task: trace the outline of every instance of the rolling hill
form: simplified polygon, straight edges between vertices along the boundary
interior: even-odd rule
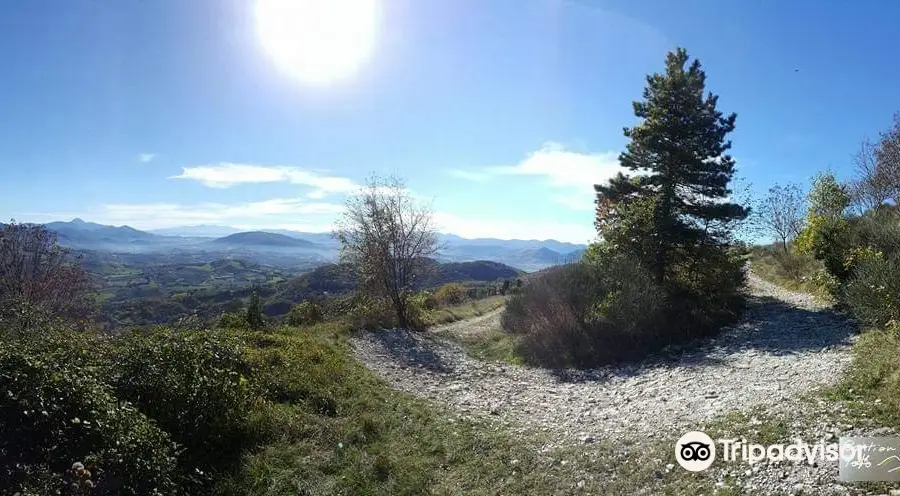
[[[290,305],[311,297],[327,294],[331,295],[350,292],[356,289],[357,281],[352,266],[345,264],[325,264],[309,272],[290,279],[278,285],[271,300],[276,302],[277,308],[273,306],[268,307],[266,312],[271,315],[288,312]],[[492,282],[516,278],[522,275],[522,271],[500,263],[488,261],[480,261],[456,263],[441,263],[428,259],[429,275],[415,287],[419,289],[433,288],[449,282]]]
[[[292,237],[282,234],[271,233],[262,231],[252,231],[250,232],[242,232],[233,234],[210,241],[207,244],[211,246],[222,247],[247,248],[255,247],[260,248],[276,248],[319,249],[323,247],[310,241]]]

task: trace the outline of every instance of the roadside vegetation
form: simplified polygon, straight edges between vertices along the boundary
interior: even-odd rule
[[[21,311],[3,313],[4,338],[0,344],[0,489],[27,495],[72,494],[326,494],[333,493],[420,494],[426,488],[442,486],[447,494],[490,487],[516,487],[517,482],[491,473],[516,456],[526,468],[532,459],[522,443],[474,422],[452,420],[422,402],[391,390],[351,358],[346,340],[349,332],[379,316],[385,326],[397,325],[389,301],[357,294],[330,308],[308,300],[293,306],[282,325],[265,317],[259,297],[251,293],[249,304],[239,311],[223,314],[216,325],[198,330],[165,328],[136,330],[110,336],[66,319],[90,313],[89,287],[65,283],[85,280],[78,261],[57,248],[53,236],[41,227],[8,224],[0,237],[5,278],[0,298]],[[491,285],[447,284],[432,292],[413,292],[409,313],[425,326],[479,315],[500,308],[513,281]],[[52,254],[54,264],[39,271],[23,270],[34,261],[22,254]],[[39,292],[34,287],[61,289]]]
[[[856,158],[856,176],[843,183],[828,171],[816,175],[802,203],[806,214],[797,220],[796,225],[784,238],[773,229],[768,232],[783,241],[776,245],[754,248],[751,264],[755,273],[783,286],[829,297],[856,319],[863,332],[854,348],[854,361],[842,383],[828,393],[832,398],[849,402],[858,414],[867,416],[887,427],[900,428],[900,339],[900,210],[897,205],[900,194],[900,113],[889,128],[875,141],[864,141]],[[770,189],[770,201],[784,203],[785,197],[774,197]]]
[[[618,161],[634,174],[619,174],[606,184],[596,185],[596,228],[603,241],[590,247],[582,262],[543,272],[524,287],[521,295],[511,297],[502,321],[505,331],[521,336],[524,359],[530,363],[553,367],[584,367],[641,357],[672,344],[709,336],[737,318],[742,310],[743,260],[733,234],[749,213],[747,207],[730,201],[734,159],[727,153],[731,146],[727,136],[735,127],[736,114],[724,114],[717,109],[717,97],[705,91],[705,74],[697,60],[690,61],[686,50],[680,49],[668,55],[664,72],[649,76],[643,100],[634,103],[635,115],[641,122],[624,132],[630,141]]]

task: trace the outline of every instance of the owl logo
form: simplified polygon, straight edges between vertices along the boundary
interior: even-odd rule
[[[681,456],[684,460],[691,461],[704,461],[708,459],[711,453],[710,445],[696,441],[694,442],[686,443],[681,445]]]
[[[715,445],[712,439],[704,433],[699,431],[692,431],[683,435],[675,444],[675,456],[677,461],[684,469],[694,472],[698,472],[709,468],[715,459]]]

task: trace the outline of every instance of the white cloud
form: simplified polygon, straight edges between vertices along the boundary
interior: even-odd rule
[[[213,188],[227,188],[241,184],[251,184],[283,182],[311,187],[314,190],[307,195],[311,198],[320,199],[329,194],[353,192],[360,187],[349,178],[334,176],[329,176],[295,167],[285,166],[267,166],[251,164],[219,163],[220,164],[192,166],[184,167],[180,175],[170,177],[170,179],[182,179],[195,180],[206,186]]]
[[[156,155],[155,153],[142,153],[138,155],[138,160],[142,163],[148,163],[155,159]]]
[[[603,183],[624,169],[619,166],[617,152],[594,153],[582,153],[568,150],[559,143],[547,142],[538,150],[531,153],[516,165],[491,167],[476,171],[453,169],[447,171],[448,174],[473,181],[483,182],[497,176],[531,176],[541,178],[547,181],[549,186],[563,192],[552,197],[555,202],[564,205],[573,210],[586,211],[593,209],[594,185]]]
[[[507,175],[527,175],[544,177],[550,180],[550,184],[556,187],[578,189],[587,189],[593,192],[593,185],[604,182],[622,170],[618,162],[618,154],[614,152],[591,154],[580,153],[566,150],[564,146],[558,143],[548,142],[540,149],[528,155],[525,159],[515,166],[494,167],[489,170],[496,174]]]
[[[464,218],[453,214],[442,212],[435,212],[434,219],[438,231],[455,234],[467,238],[533,239],[543,240],[548,239],[577,243],[585,243],[595,238],[597,233],[590,224],[570,224],[555,222],[542,223],[529,220],[495,220],[480,218]]]

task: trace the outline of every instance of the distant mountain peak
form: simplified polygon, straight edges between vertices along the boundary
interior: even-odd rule
[[[70,223],[77,224],[86,224],[86,222],[82,219],[78,217],[71,219]]]

